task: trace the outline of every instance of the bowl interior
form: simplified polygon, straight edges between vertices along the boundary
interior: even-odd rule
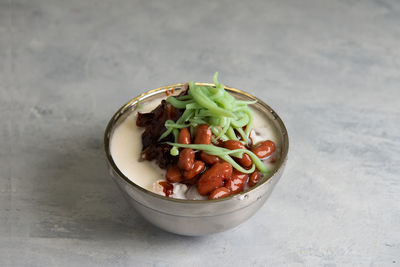
[[[154,197],[164,199],[167,201],[191,203],[216,202],[225,201],[233,197],[242,197],[262,186],[277,172],[278,172],[286,160],[289,146],[287,131],[282,121],[273,109],[259,99],[243,91],[229,87],[225,87],[226,90],[232,94],[235,98],[243,100],[257,100],[257,103],[250,105],[254,110],[267,118],[273,129],[277,138],[277,150],[276,161],[274,164],[274,168],[271,173],[262,180],[255,186],[240,193],[226,198],[213,200],[186,200],[170,198],[159,195],[143,188],[124,175],[122,171],[118,167],[113,158],[110,149],[110,141],[115,130],[132,112],[136,112],[139,106],[158,100],[164,99],[170,95],[177,95],[181,92],[186,89],[186,84],[176,84],[162,87],[149,91],[133,99],[120,108],[111,119],[107,126],[104,138],[105,150],[108,162],[111,167],[118,175],[122,179],[137,189],[141,190]],[[201,85],[213,86],[213,84],[203,83],[195,83]]]

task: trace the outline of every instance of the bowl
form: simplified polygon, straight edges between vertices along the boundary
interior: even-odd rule
[[[180,235],[197,236],[221,232],[233,228],[250,218],[267,200],[284,171],[289,145],[288,135],[284,124],[277,114],[266,104],[259,99],[243,91],[229,87],[224,88],[236,98],[244,100],[258,100],[252,106],[263,113],[276,131],[280,145],[277,151],[276,164],[278,164],[272,175],[261,180],[253,187],[238,194],[225,198],[213,200],[186,200],[170,198],[159,195],[145,189],[136,184],[126,177],[116,165],[110,152],[110,139],[117,126],[132,112],[136,109],[139,103],[144,104],[148,101],[158,98],[162,99],[169,95],[177,95],[185,89],[185,84],[176,84],[162,87],[149,91],[134,98],[118,110],[113,116],[106,127],[104,139],[105,151],[110,175],[133,208],[147,220],[154,225],[169,232],[175,233]],[[195,83],[204,86],[214,86],[213,84],[203,83]]]

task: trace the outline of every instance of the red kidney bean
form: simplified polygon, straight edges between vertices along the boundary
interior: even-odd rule
[[[249,175],[245,173],[243,173],[234,169],[232,174],[231,179],[228,180],[225,185],[231,192],[231,193],[235,194],[240,192],[244,190],[245,184],[249,177]]]
[[[221,187],[212,191],[210,195],[209,194],[209,199],[217,199],[226,197],[230,195],[231,193],[229,189],[225,187]]]
[[[190,133],[188,129],[189,128],[182,128],[179,134],[178,139],[178,143],[183,144],[190,144],[191,142],[191,138]]]
[[[210,165],[212,165],[218,162],[220,162],[220,158],[218,156],[210,155],[206,153],[204,151],[200,153],[200,158],[206,163]]]
[[[222,146],[223,141],[220,139],[216,140],[214,140],[216,141],[212,143],[216,146]]]
[[[223,142],[223,147],[224,147],[231,150],[240,149],[246,149],[246,148],[243,144],[236,140],[228,140]],[[238,159],[238,163],[243,167],[247,168],[251,166],[253,162],[252,161],[249,155],[243,153],[243,154],[242,158],[236,158]]]
[[[275,146],[274,142],[270,140],[268,140],[260,142],[251,148],[251,150],[258,158],[263,159],[271,155],[275,150]]]
[[[198,160],[196,161],[195,161],[192,169],[188,171],[184,171],[183,176],[187,179],[191,179],[195,177],[195,176],[199,174],[204,170],[205,166],[204,162]]]
[[[223,163],[218,163],[214,164],[211,168],[204,172],[200,177],[197,184],[197,189],[200,195],[206,195],[210,193],[215,189],[223,186],[223,181],[228,179],[231,177],[232,173],[232,167],[229,163],[225,162],[221,162]]]
[[[249,187],[252,187],[256,185],[259,181],[261,177],[260,173],[258,172],[260,171],[257,171],[253,172],[250,176],[248,183]]]
[[[211,144],[212,133],[211,129],[208,125],[204,124],[202,124],[197,127],[197,128],[194,139],[194,144]]]
[[[183,170],[188,171],[192,169],[193,167],[194,162],[195,158],[195,151],[189,148],[185,148],[180,152],[178,162],[178,167]]]
[[[226,180],[230,178],[232,174],[233,170],[232,166],[227,162],[224,161],[224,162],[214,164],[213,166],[215,165],[219,165],[219,172],[222,177],[223,180]]]
[[[181,182],[183,179],[181,172],[177,165],[175,165],[171,167],[167,170],[165,177],[166,175],[166,179],[170,182]]]

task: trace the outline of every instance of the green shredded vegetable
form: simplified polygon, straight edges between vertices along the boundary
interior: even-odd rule
[[[176,122],[168,119],[165,123],[166,131],[160,136],[159,140],[163,139],[172,133],[174,136],[174,143],[168,142],[166,143],[172,146],[170,153],[175,156],[179,154],[178,148],[190,148],[203,151],[211,155],[215,155],[228,162],[236,169],[244,173],[252,173],[256,168],[263,173],[269,172],[267,168],[255,154],[246,149],[231,150],[213,145],[192,144],[186,145],[178,143],[179,130],[188,126],[193,137],[197,125],[204,124],[209,125],[213,133],[212,142],[215,143],[220,141],[233,140],[238,140],[237,133],[240,137],[240,141],[245,145],[249,145],[249,137],[254,121],[253,114],[248,105],[256,103],[256,100],[252,101],[237,100],[224,89],[224,85],[218,82],[218,72],[216,72],[213,77],[214,86],[203,86],[197,85],[192,81],[189,82],[189,87],[188,94],[178,97],[170,96],[165,100],[176,108],[185,109],[184,113],[181,116]],[[248,171],[235,162],[231,157],[242,157],[243,153],[248,154],[253,161],[253,166]]]
[[[253,173],[256,167],[260,172],[265,173],[269,172],[267,168],[262,162],[254,153],[249,150],[245,149],[239,149],[231,150],[213,145],[199,144],[181,144],[177,143],[165,142],[168,144],[175,147],[187,148],[191,148],[191,149],[204,151],[208,154],[217,156],[224,160],[228,162],[235,168],[241,172],[246,173]],[[243,155],[243,153],[249,155],[253,162],[253,165],[251,169],[247,170],[243,168],[232,159],[230,155],[234,157],[241,158]]]

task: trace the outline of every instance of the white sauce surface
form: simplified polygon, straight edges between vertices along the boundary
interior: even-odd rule
[[[110,148],[111,154],[116,165],[126,177],[128,177],[131,181],[144,188],[157,194],[164,195],[162,188],[158,183],[159,180],[165,180],[165,170],[160,169],[155,162],[143,161],[139,162],[142,147],[141,140],[141,135],[145,128],[136,127],[137,112],[150,112],[160,103],[160,99],[156,99],[145,103],[147,104],[139,108],[127,116],[125,120],[114,130],[110,142]],[[279,140],[277,137],[276,130],[272,124],[263,115],[260,111],[253,109],[254,117],[254,129],[251,134],[252,139],[254,143],[265,140],[271,140],[275,143],[277,150],[280,148]],[[204,199],[204,197],[198,194],[195,187],[188,188],[185,184],[174,183],[174,193],[171,197],[185,199]],[[266,159],[265,163],[270,169],[274,169],[276,166],[270,163]]]
[[[114,130],[110,142],[110,151],[116,165],[126,177],[138,185],[150,191],[153,191],[153,184],[158,180],[165,180],[165,170],[160,169],[154,161],[143,161],[139,162],[142,147],[141,138],[144,128],[137,127],[136,124],[137,112],[149,112],[155,108],[161,101],[157,99],[146,103],[146,106],[139,108],[127,116],[125,120]]]

